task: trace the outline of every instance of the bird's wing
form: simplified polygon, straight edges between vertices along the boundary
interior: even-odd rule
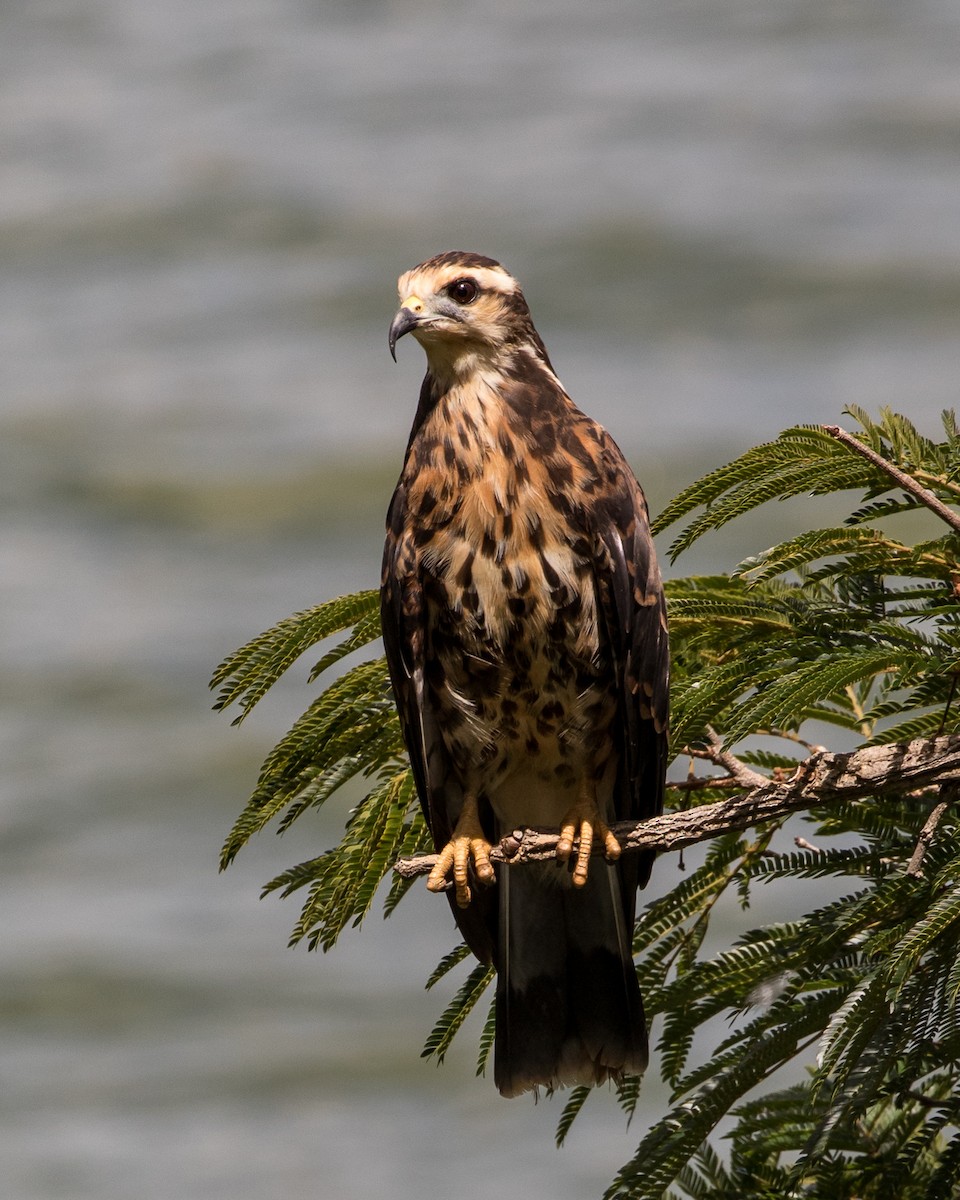
[[[400,722],[421,806],[438,850],[451,839],[455,817],[462,803],[462,792],[440,732],[425,682],[428,665],[425,604],[414,539],[408,524],[405,492],[402,482],[394,495],[389,511],[381,583],[381,618],[384,647]],[[481,962],[492,961],[496,924],[496,900],[492,890],[474,881],[472,902],[466,910],[457,907],[452,890],[448,895],[454,915],[466,943]]]
[[[410,557],[400,529],[395,528],[394,510],[403,506],[403,497],[399,487],[391,504],[381,581],[381,619],[384,648],[398,713],[415,783],[431,832],[435,832],[428,804],[427,773],[427,755],[423,726],[423,596],[416,574],[408,571],[412,564],[403,561]]]
[[[599,546],[594,568],[602,616],[613,660],[618,694],[617,723],[621,754],[621,775],[616,793],[618,819],[640,821],[662,812],[668,752],[669,658],[665,601],[642,491],[617,447],[605,436],[606,477],[609,481],[595,501],[595,527]],[[653,855],[638,855],[638,881],[641,887],[649,877]]]

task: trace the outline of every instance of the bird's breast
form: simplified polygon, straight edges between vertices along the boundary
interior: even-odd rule
[[[466,786],[487,795],[502,823],[553,824],[572,803],[584,778],[608,772],[613,752],[610,734],[616,711],[614,673],[599,625],[594,561],[596,549],[584,528],[582,498],[597,472],[581,439],[569,451],[544,416],[541,454],[533,443],[537,429],[498,399],[490,380],[485,385],[444,398],[424,423],[410,453],[404,481],[407,529],[416,547],[417,570],[425,598],[426,682],[446,747]]]
[[[592,547],[569,517],[577,505],[580,480],[573,468],[558,486],[556,464],[552,470],[534,451],[503,406],[493,402],[491,385],[446,398],[423,430],[411,457],[407,485],[407,503],[422,570],[443,588],[446,608],[463,615],[467,632],[504,648],[514,635],[519,621],[534,635],[544,632],[560,611],[579,617],[576,623],[591,654],[597,628],[591,566]]]
[[[431,536],[422,558],[427,604],[428,657],[434,666],[428,680],[451,756],[479,781],[493,800],[507,795],[513,822],[548,823],[557,816],[552,809],[569,795],[603,749],[597,740],[614,716],[610,671],[598,636],[597,601],[590,563],[577,539],[561,533],[542,504],[529,497],[512,506],[499,502],[496,482],[487,477],[461,489],[458,513]]]
[[[528,645],[561,639],[571,651],[590,658],[596,653],[596,603],[591,566],[584,540],[571,537],[551,516],[544,498],[525,488],[512,504],[507,501],[495,478],[487,476],[462,488],[457,513],[433,534],[421,557],[425,573],[435,582],[434,597],[442,607],[458,617],[465,638],[505,656],[520,640]]]

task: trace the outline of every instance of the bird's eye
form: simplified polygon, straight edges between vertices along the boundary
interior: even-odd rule
[[[475,300],[479,293],[480,289],[474,280],[469,278],[461,278],[452,282],[446,289],[448,296],[460,304],[468,304]]]

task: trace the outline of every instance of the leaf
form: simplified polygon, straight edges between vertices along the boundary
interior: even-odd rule
[[[421,1053],[421,1057],[435,1057],[438,1062],[442,1062],[453,1038],[495,975],[493,967],[481,963],[476,965],[452,1001],[447,1005],[430,1034]]]
[[[848,996],[832,1015],[821,1038],[818,1056],[818,1078],[825,1082],[845,1058],[856,1057],[869,1042],[879,1025],[886,1019],[888,1012],[886,1000],[887,986],[885,975],[881,970],[868,975]],[[815,1083],[815,1096],[819,1086]]]
[[[735,570],[735,574],[745,576],[754,583],[780,575],[824,558],[834,556],[855,557],[859,570],[868,564],[894,565],[911,560],[911,549],[875,531],[854,527],[840,527],[810,531],[772,547],[756,557],[742,561]]]
[[[476,1068],[476,1074],[481,1075],[485,1074],[487,1064],[495,1043],[496,1023],[496,1006],[495,999],[490,1002],[486,1019],[480,1035]]]
[[[324,655],[310,671],[309,682],[313,681],[349,654],[367,645],[381,636],[379,603],[376,608],[372,608],[361,616],[354,625],[352,633]]]
[[[376,891],[396,857],[398,848],[407,837],[414,800],[412,778],[407,770],[380,781],[355,810],[343,839],[336,848],[301,866],[293,875],[280,875],[266,890],[282,889],[285,896],[300,887],[309,885],[309,894],[291,937],[291,946],[306,938],[309,948],[331,949],[348,922],[358,926],[368,911]]]
[[[452,951],[448,952],[433,971],[426,982],[425,987],[428,991],[454,967],[470,956],[470,951],[466,943],[461,942]]]
[[[886,970],[896,993],[902,988],[908,976],[918,969],[923,957],[935,949],[937,943],[943,939],[949,939],[951,957],[955,956],[960,935],[960,885],[954,885],[932,902],[921,917],[890,953],[886,965]]]
[[[327,799],[344,782],[362,770],[369,772],[399,756],[399,729],[392,701],[388,698],[385,663],[382,659],[360,663],[328,687],[266,758],[255,790],[229,835],[222,852],[221,869],[230,863],[242,846],[291,803],[298,806],[298,813]]]
[[[621,1170],[605,1194],[606,1200],[627,1196],[634,1200],[658,1200],[685,1162],[692,1156],[721,1118],[736,1101],[793,1056],[801,1039],[818,1029],[825,1010],[824,998],[807,998],[797,1003],[803,1005],[791,1023],[766,1031],[720,1065],[710,1079],[651,1129],[642,1140],[633,1159]]]
[[[214,708],[220,710],[238,702],[243,710],[234,723],[239,724],[266,692],[305,650],[325,638],[352,626],[379,608],[379,592],[371,590],[337,598],[286,618],[233,653],[218,666],[211,680],[211,688],[221,687]]]
[[[558,1148],[562,1146],[576,1117],[593,1091],[590,1086],[580,1085],[571,1089],[570,1093],[559,1119],[555,1135],[555,1142]]]
[[[749,734],[763,728],[795,726],[811,705],[829,699],[838,699],[843,690],[852,684],[896,671],[905,672],[924,665],[922,657],[912,652],[897,651],[888,645],[878,649],[839,654],[825,654],[815,661],[798,666],[790,675],[769,682],[740,705],[725,727],[725,745],[731,746]]]

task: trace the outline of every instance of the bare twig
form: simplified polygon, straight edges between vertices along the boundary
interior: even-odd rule
[[[938,826],[949,807],[960,799],[960,790],[955,783],[943,783],[940,788],[941,800],[931,811],[922,829],[906,872],[910,876],[920,878],[923,874],[923,862],[927,852],[935,837]]]
[[[960,514],[947,506],[933,493],[848,432],[835,425],[823,425],[822,427],[828,434],[847,446],[882,470],[901,487],[915,497],[956,531],[960,533]]]
[[[825,751],[826,747],[821,744],[811,742],[801,737],[797,732],[776,727],[756,730],[758,734],[789,740],[802,746],[811,754]]]
[[[888,793],[904,795],[918,788],[934,786],[960,788],[960,733],[935,738],[918,739],[906,744],[872,746],[846,754],[818,753],[803,761],[793,775],[785,781],[766,779],[743,795],[683,811],[661,815],[639,823],[620,823],[613,828],[624,853],[646,850],[674,851],[729,831],[741,830],[803,810]],[[516,830],[492,849],[491,861],[517,864],[554,858],[558,839],[556,831],[529,829]],[[407,878],[430,872],[438,856],[427,854],[398,860],[394,871]]]
[[[767,777],[755,771],[723,747],[722,739],[712,726],[707,726],[708,745],[704,748],[693,748],[688,751],[693,757],[702,758],[724,768],[742,787],[755,788],[768,782]]]
[[[668,781],[667,785],[668,789],[679,791],[727,790],[741,786],[732,776],[700,777],[691,773],[685,779],[677,781]]]

